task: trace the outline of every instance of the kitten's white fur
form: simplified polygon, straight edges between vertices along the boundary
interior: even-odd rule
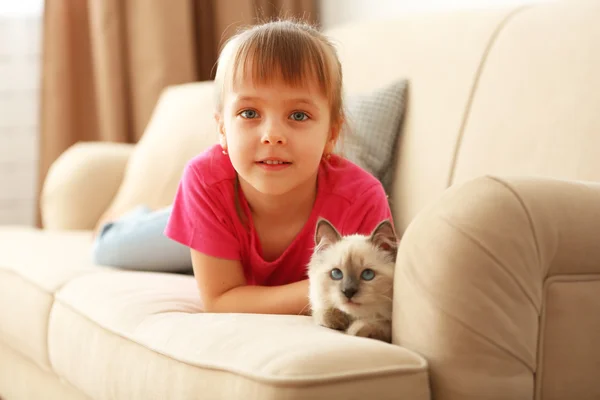
[[[366,336],[386,341],[391,341],[391,327],[393,284],[397,238],[389,221],[382,221],[369,236],[355,234],[342,237],[328,221],[319,219],[315,235],[315,250],[308,267],[309,285],[309,299],[313,317],[317,324],[333,327],[329,319],[332,310],[340,310],[348,316],[348,327],[338,326],[333,329],[343,329],[350,335]],[[358,290],[350,302],[341,290],[350,283]],[[362,279],[360,274],[367,268],[375,272],[375,277],[369,281]],[[340,269],[345,277],[341,280],[332,280],[331,271],[335,268]]]

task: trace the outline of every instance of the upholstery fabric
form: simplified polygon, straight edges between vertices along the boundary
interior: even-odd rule
[[[382,88],[378,88],[367,94],[358,94],[347,96],[345,104],[347,123],[343,132],[343,139],[338,142],[338,146],[343,156],[369,172],[382,182],[385,192],[390,194],[394,170],[393,166],[395,151],[405,110],[405,101],[408,82],[404,80],[399,80]]]
[[[426,362],[422,357],[404,348],[368,339],[352,337],[314,324],[309,317],[268,315],[201,313],[194,278],[183,275],[116,271],[73,280],[60,291],[49,324],[50,359],[57,372],[93,398],[102,399],[116,398],[129,399],[165,398],[181,399],[201,397],[218,399],[238,398],[242,392],[245,399],[356,398],[369,397],[391,399],[400,396],[417,400],[429,398]]]

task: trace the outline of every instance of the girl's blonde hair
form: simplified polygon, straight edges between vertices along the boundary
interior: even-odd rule
[[[331,124],[343,123],[344,117],[342,98],[342,68],[335,48],[329,39],[310,24],[287,19],[268,22],[243,29],[227,41],[220,54],[215,78],[217,111],[222,112],[224,94],[239,78],[250,77],[255,84],[268,84],[277,79],[282,79],[287,84],[300,86],[309,80],[316,81],[320,90],[329,101]]]

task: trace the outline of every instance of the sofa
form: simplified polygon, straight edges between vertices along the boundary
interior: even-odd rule
[[[410,81],[405,115],[394,158],[394,180],[390,195],[396,227],[402,235],[394,278],[393,343],[346,335],[314,324],[308,316],[203,313],[194,278],[187,274],[139,272],[92,264],[90,253],[93,227],[107,210],[127,210],[141,203],[160,208],[171,203],[185,162],[218,140],[212,116],[213,82],[195,82],[167,87],[161,95],[142,139],[136,144],[80,142],[70,148],[51,166],[40,197],[44,229],[22,226],[0,226],[0,397],[5,400],[38,399],[371,399],[451,400],[600,399],[600,188],[600,2],[571,0],[499,8],[416,13],[330,28],[343,62],[346,93],[362,93],[402,77]]]

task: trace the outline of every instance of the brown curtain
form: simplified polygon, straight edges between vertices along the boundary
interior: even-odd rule
[[[317,23],[315,0],[45,0],[40,135],[39,187],[40,191],[49,167],[63,151],[78,141],[108,141],[136,143],[142,135],[160,92],[168,85],[214,78],[214,66],[220,46],[240,26],[275,17],[298,17]]]

